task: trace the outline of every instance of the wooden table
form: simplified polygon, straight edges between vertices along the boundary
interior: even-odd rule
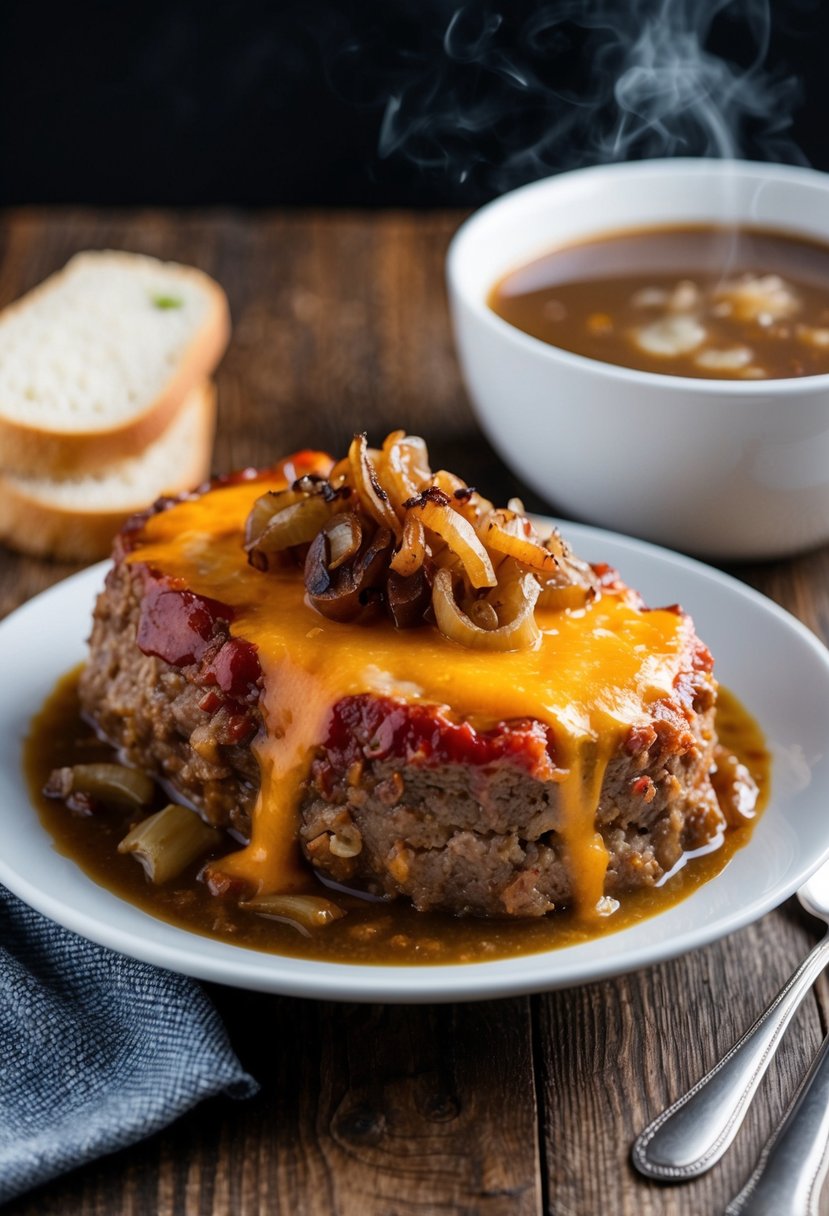
[[[815,929],[792,902],[729,939],[675,961],[621,979],[537,997],[457,1006],[389,1007],[317,1003],[211,988],[243,1063],[262,1081],[261,1095],[246,1104],[214,1099],[159,1135],[31,1193],[6,1209],[15,1216],[255,1216],[412,1216],[416,1213],[467,1216],[716,1214],[740,1187],[818,1046],[829,1017],[829,990],[823,982],[804,1004],[731,1152],[706,1178],[683,1188],[653,1186],[635,1177],[626,1159],[633,1134],[716,1059],[762,1008],[815,940]],[[435,465],[453,468],[502,502],[517,486],[481,437],[471,415],[455,364],[443,288],[443,256],[458,215],[391,213],[110,213],[76,210],[8,213],[0,225],[0,307],[87,247],[122,247],[199,265],[220,279],[230,296],[235,337],[218,375],[221,415],[215,467],[226,470],[309,444],[339,451],[355,429],[368,428],[374,440],[398,425],[428,437]],[[791,561],[739,569],[737,573],[829,638],[829,549]],[[5,613],[72,570],[3,554],[0,558],[0,608]]]

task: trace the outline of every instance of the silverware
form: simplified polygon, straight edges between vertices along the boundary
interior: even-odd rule
[[[786,1112],[782,1125],[766,1146],[750,1179],[727,1208],[724,1216],[818,1216],[818,1203],[829,1160],[829,1036],[827,1036],[807,1075]]]
[[[737,1134],[752,1098],[781,1041],[782,1036],[798,1007],[817,977],[829,963],[829,928],[826,935],[801,964],[764,1013],[713,1069],[660,1115],[639,1135],[632,1148],[632,1162],[644,1176],[665,1181],[685,1181],[702,1175],[721,1158]],[[798,892],[800,903],[812,915],[829,925],[829,863],[825,863]]]

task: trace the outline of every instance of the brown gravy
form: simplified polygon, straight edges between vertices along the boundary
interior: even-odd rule
[[[496,314],[515,327],[547,343],[582,356],[638,370],[699,378],[755,380],[810,376],[829,372],[829,245],[779,231],[709,225],[627,230],[558,249],[508,273],[493,287],[487,303]]]
[[[588,926],[564,910],[539,920],[518,922],[458,918],[438,913],[417,913],[401,899],[390,903],[334,896],[349,914],[308,937],[288,925],[263,918],[211,896],[196,875],[201,863],[168,884],[153,887],[133,858],[117,853],[117,845],[127,831],[130,815],[118,811],[87,817],[74,816],[64,805],[45,798],[41,790],[53,767],[112,759],[112,753],[79,715],[76,670],[63,678],[32,724],[24,746],[24,764],[32,800],[58,851],[72,858],[92,880],[156,917],[195,933],[273,953],[340,963],[399,964],[447,964],[483,961],[559,948],[622,929],[674,905],[721,871],[735,852],[749,841],[755,820],[728,832],[719,849],[691,858],[661,887],[627,894],[618,913]],[[728,692],[721,689],[716,729],[723,743],[746,764],[760,787],[759,808],[766,804],[770,778],[770,758],[758,725]],[[332,894],[318,885],[320,894]]]

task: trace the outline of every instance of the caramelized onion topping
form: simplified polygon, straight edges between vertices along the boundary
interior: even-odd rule
[[[433,595],[433,606],[438,627],[449,638],[463,645],[483,649],[502,651],[526,649],[537,645],[540,639],[540,631],[534,617],[534,607],[540,593],[540,585],[529,573],[520,576],[511,592],[503,615],[505,619],[494,628],[483,628],[477,624],[461,609],[456,600],[450,570],[442,569],[436,573]],[[494,616],[501,622],[497,611]]]
[[[555,572],[558,564],[555,554],[540,543],[529,520],[510,510],[493,510],[486,518],[482,526],[482,531],[488,546],[496,551],[509,556],[534,569],[551,574]]]
[[[391,570],[402,576],[408,576],[413,574],[422,567],[426,557],[426,541],[424,528],[421,521],[410,516],[404,523],[402,539],[399,546],[396,550],[390,564]]]
[[[363,531],[359,515],[352,511],[348,511],[336,516],[326,530],[328,544],[327,567],[329,571],[334,571],[357,554],[362,543]]]
[[[380,484],[368,451],[366,433],[355,435],[349,450],[349,460],[352,475],[357,493],[364,508],[380,527],[387,528],[398,537],[402,534],[402,526],[391,504],[387,493]]]
[[[599,594],[599,583],[590,566],[572,555],[557,531],[541,537],[516,498],[500,510],[450,471],[431,472],[424,440],[397,430],[388,435],[381,449],[369,449],[366,434],[356,434],[345,457],[334,464],[327,479],[305,476],[285,490],[265,493],[255,502],[247,521],[244,544],[252,565],[263,572],[285,565],[302,565],[309,604],[334,621],[369,621],[383,610],[401,630],[432,622],[448,637],[463,645],[492,650],[511,650],[537,646],[541,636],[535,609],[579,610]]]
[[[463,566],[466,575],[473,588],[494,587],[497,582],[491,559],[470,522],[452,507],[452,499],[442,490],[433,486],[405,504],[405,509],[415,515],[427,529],[435,533],[448,547]]]

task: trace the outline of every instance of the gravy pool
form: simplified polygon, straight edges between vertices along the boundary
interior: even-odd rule
[[[569,946],[628,927],[680,902],[721,871],[736,851],[749,843],[757,819],[745,820],[699,854],[685,854],[674,873],[660,886],[626,893],[618,912],[587,924],[565,909],[534,920],[460,918],[444,913],[415,911],[405,899],[377,902],[333,893],[348,915],[308,936],[283,923],[257,916],[233,903],[213,897],[197,876],[201,861],[160,887],[148,882],[139,863],[116,850],[128,827],[131,812],[114,810],[86,817],[73,814],[61,803],[45,797],[41,790],[53,767],[113,759],[112,750],[101,742],[81,717],[77,693],[78,670],[64,677],[32,724],[24,749],[24,764],[32,801],[59,852],[72,858],[93,881],[163,921],[212,938],[276,954],[353,964],[455,965],[526,954]],[[766,804],[770,783],[770,757],[758,724],[728,691],[720,688],[716,721],[719,740],[745,763],[759,787],[758,815]],[[330,898],[333,894],[309,874],[309,890]]]
[[[589,358],[643,371],[702,378],[754,380],[810,376],[829,372],[829,245],[774,230],[704,226],[685,226],[626,230],[557,249],[507,274],[493,288],[487,301],[494,312],[515,327],[547,343]]]

